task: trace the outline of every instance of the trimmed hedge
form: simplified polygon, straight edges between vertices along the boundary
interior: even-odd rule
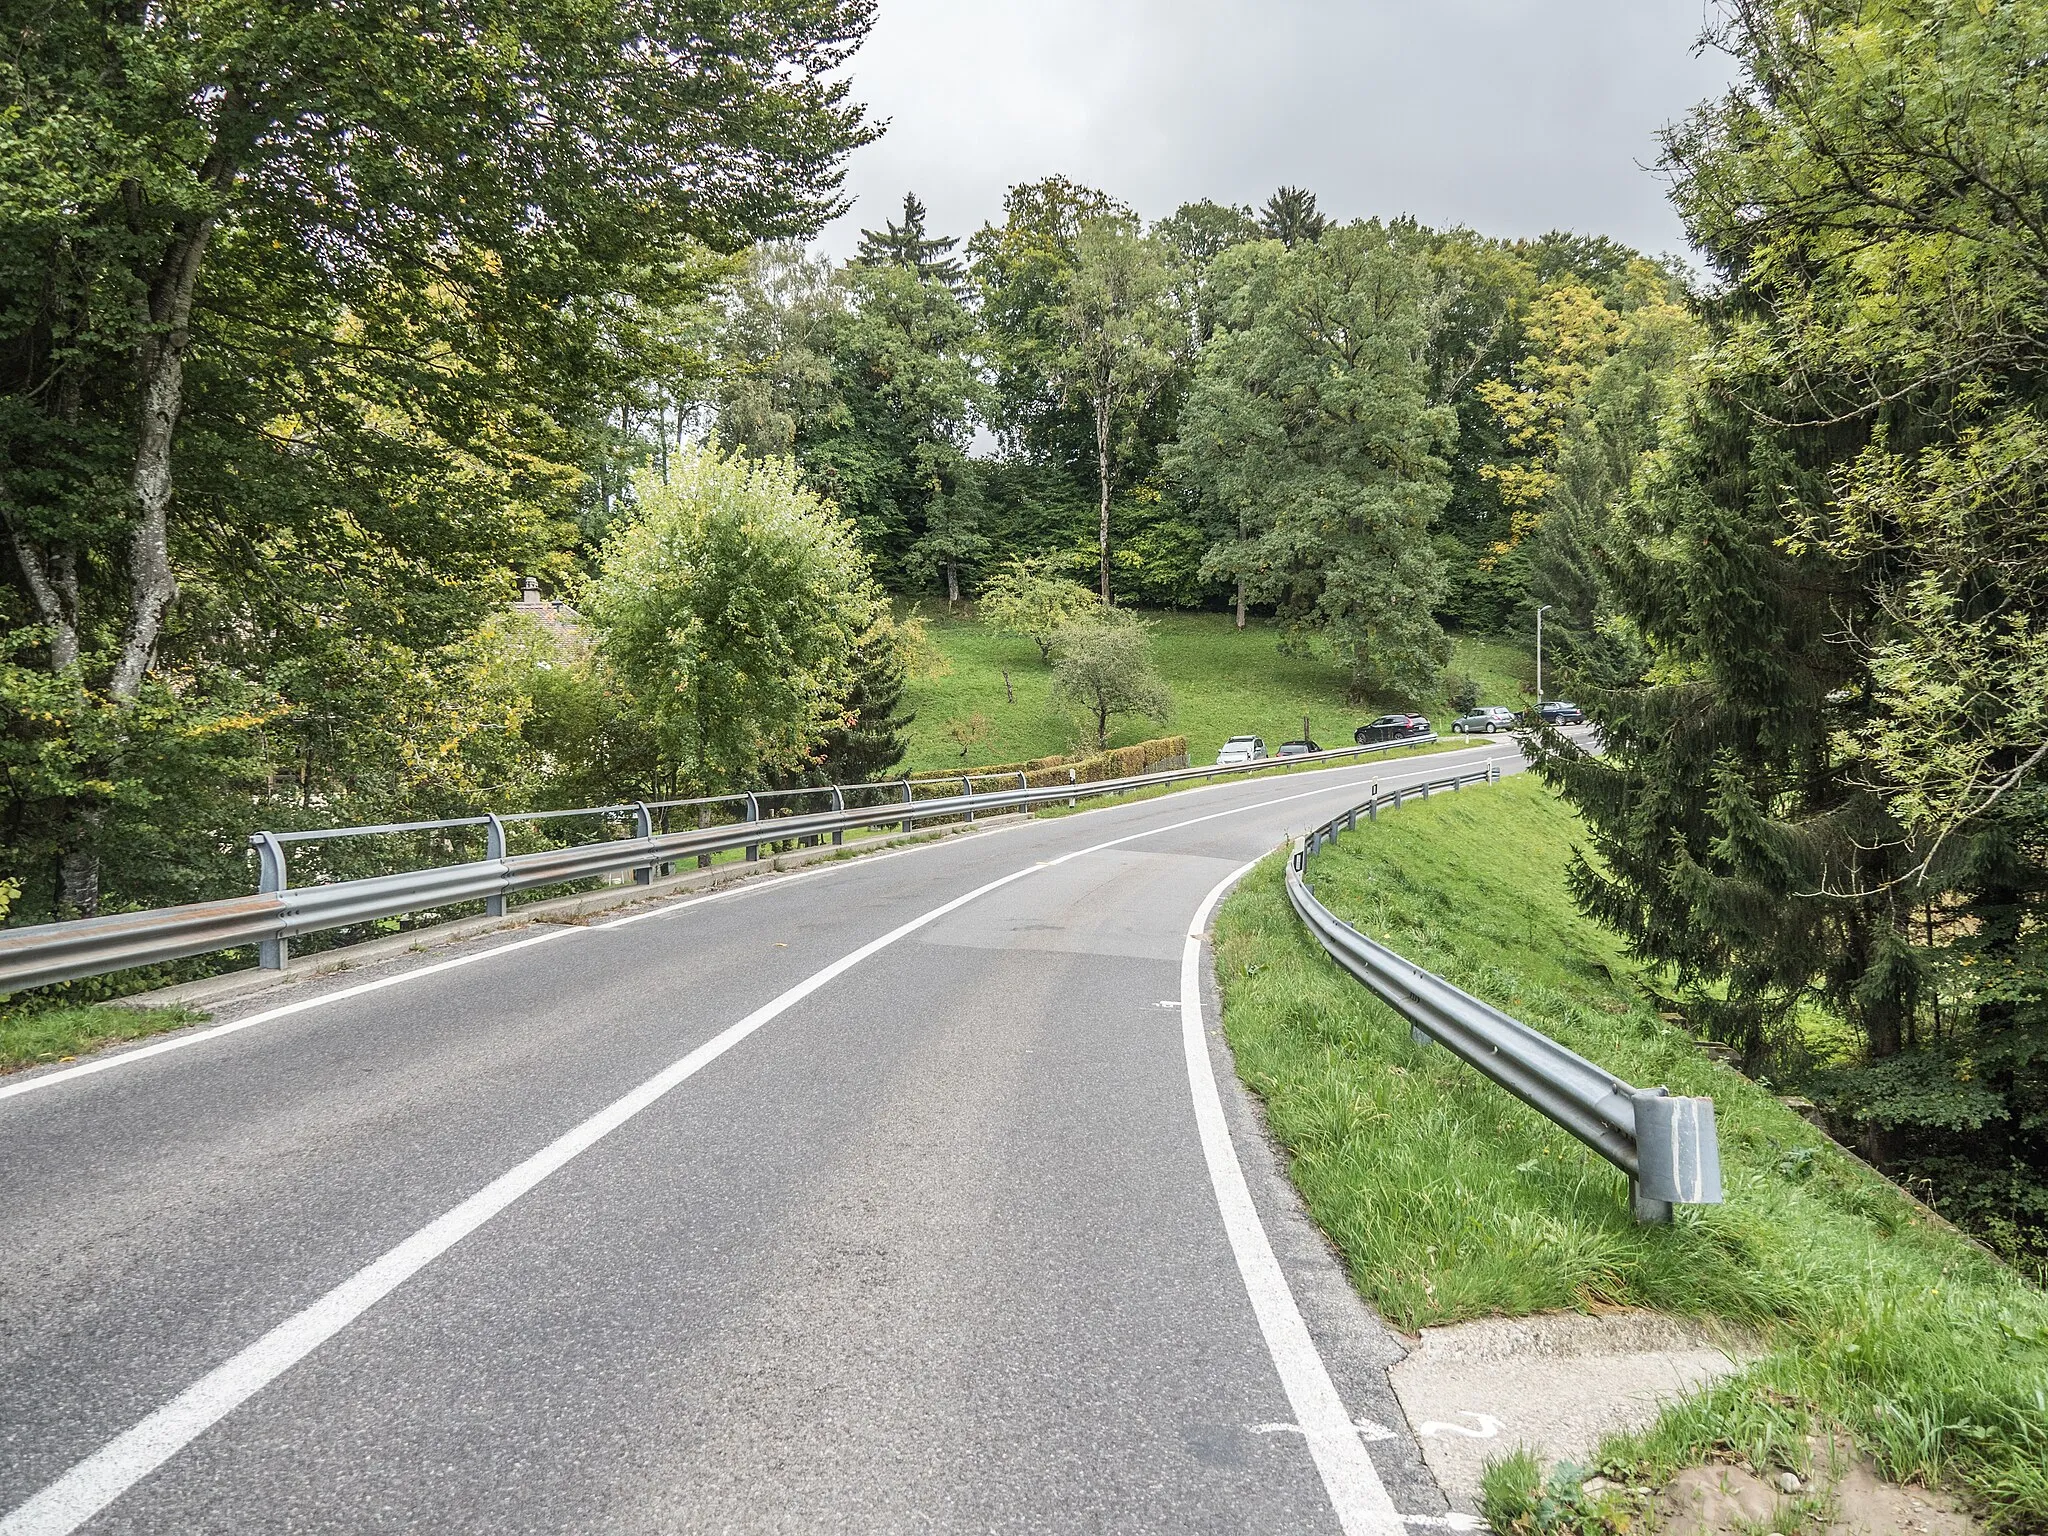
[[[1145,741],[1086,757],[1055,756],[1016,764],[969,767],[958,773],[928,773],[913,777],[914,792],[927,799],[957,793],[961,778],[971,775],[974,779],[1023,773],[1028,787],[1046,787],[1068,783],[1088,783],[1128,777],[1148,771],[1187,766],[1188,742],[1184,735]]]

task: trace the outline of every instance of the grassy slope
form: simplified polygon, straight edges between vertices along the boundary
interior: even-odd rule
[[[1639,1228],[1625,1217],[1623,1178],[1573,1140],[1438,1049],[1412,1046],[1405,1025],[1320,954],[1286,904],[1280,860],[1269,860],[1232,898],[1219,918],[1217,952],[1228,1034],[1245,1078],[1263,1097],[1308,1205],[1342,1251],[1361,1292],[1405,1328],[1490,1314],[1637,1305],[1738,1323],[1758,1331],[1773,1352],[1754,1369],[1671,1410],[1649,1435],[1608,1448],[1617,1469],[1642,1478],[1731,1450],[1761,1466],[1798,1464],[1809,1411],[1846,1425],[1895,1477],[1962,1482],[2016,1530],[2048,1531],[2048,1299],[1952,1232],[1929,1222],[1891,1186],[1833,1146],[1761,1088],[1706,1060],[1650,1006],[1617,942],[1573,909],[1561,875],[1577,824],[1534,776],[1410,806],[1343,840],[1315,863],[1318,896],[1365,931],[1637,1083],[1715,1097],[1728,1199],[1720,1208],[1683,1209],[1671,1228]]]
[[[1344,674],[1326,663],[1278,654],[1278,630],[1269,622],[1255,622],[1238,633],[1227,614],[1155,614],[1155,657],[1175,697],[1175,715],[1166,723],[1126,721],[1111,735],[1112,746],[1171,732],[1188,735],[1193,762],[1212,760],[1220,744],[1231,735],[1257,733],[1272,746],[1298,735],[1304,714],[1322,746],[1348,744],[1353,728],[1382,710],[1347,703]],[[985,763],[1018,761],[1068,750],[1075,744],[1076,726],[1049,703],[1050,674],[1031,642],[926,610],[933,638],[951,665],[947,675],[912,683],[908,700],[916,712],[908,763],[912,771]],[[1478,678],[1489,702],[1520,703],[1519,672],[1526,664],[1518,649],[1507,642],[1460,639],[1453,666]],[[989,721],[990,732],[964,759],[945,727],[979,713]],[[1447,728],[1449,715],[1441,700],[1431,700],[1425,711]],[[1017,702],[1006,698],[1002,671],[1008,667]]]

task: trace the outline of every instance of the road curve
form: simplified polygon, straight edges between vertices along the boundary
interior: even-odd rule
[[[1218,1034],[1207,956],[1186,972],[1207,998],[1184,1040],[1183,957],[1200,906],[1235,870],[1381,784],[1520,759],[1505,740],[1457,753],[1216,786],[858,860],[516,940],[321,982],[332,1002],[0,1100],[0,1512],[0,1533],[287,1531],[841,1531],[1388,1532],[1449,1524],[1384,1376],[1401,1347],[1361,1305],[1286,1185]]]

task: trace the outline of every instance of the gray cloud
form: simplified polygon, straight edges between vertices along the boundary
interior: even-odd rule
[[[934,231],[961,235],[998,216],[1007,185],[1057,172],[1113,192],[1153,219],[1196,197],[1257,205],[1281,182],[1308,186],[1336,218],[1411,213],[1434,225],[1464,224],[1492,235],[1531,236],[1556,227],[1609,235],[1651,252],[1682,250],[1685,237],[1654,171],[1658,129],[1725,85],[1729,67],[1719,54],[1694,54],[1704,0],[984,0],[882,0],[877,26],[851,68],[857,96],[892,124],[884,138],[853,157],[847,184],[858,205],[825,232],[824,247],[843,256],[913,188],[930,205]]]

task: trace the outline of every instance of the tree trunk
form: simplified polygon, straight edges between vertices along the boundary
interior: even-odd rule
[[[168,553],[168,515],[173,495],[172,446],[182,402],[184,360],[190,341],[190,319],[200,271],[216,220],[212,214],[202,216],[168,254],[150,301],[152,319],[164,329],[142,352],[139,365],[141,415],[130,485],[138,515],[129,550],[129,610],[121,648],[108,689],[117,705],[133,702],[147,673],[164,620],[178,592]],[[223,166],[214,175],[224,185],[230,174]]]
[[[1246,604],[1244,579],[1241,574],[1236,581],[1235,604],[1235,628],[1241,632],[1246,627]]]
[[[1097,410],[1098,463],[1099,475],[1099,511],[1100,600],[1105,608],[1111,604],[1109,553],[1110,547],[1110,433],[1111,411],[1110,403],[1106,394],[1099,399]]]
[[[957,569],[957,564],[952,561],[946,561],[945,568],[949,606],[959,603],[959,589]]]

